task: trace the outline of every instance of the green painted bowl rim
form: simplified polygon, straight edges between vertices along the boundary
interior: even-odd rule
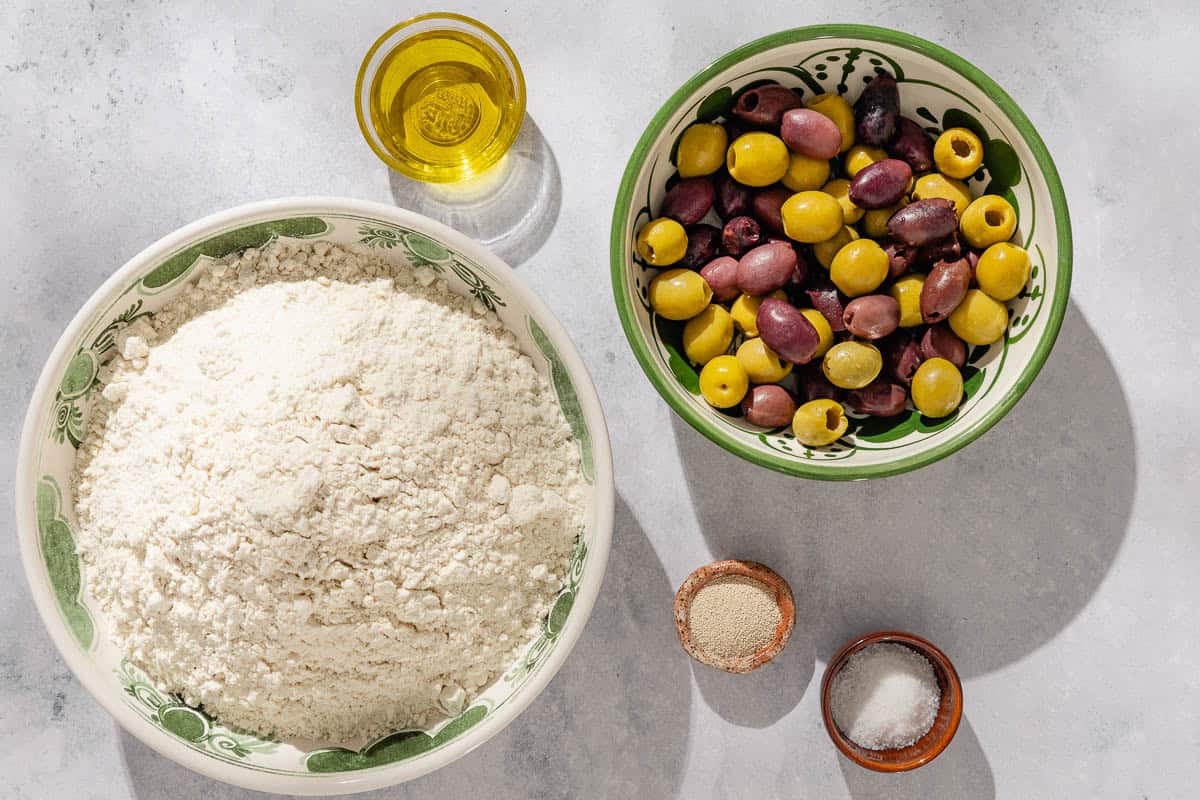
[[[854,480],[889,476],[915,470],[948,456],[983,435],[1013,407],[1036,378],[1053,347],[1068,304],[1072,267],[1072,235],[1065,193],[1056,166],[1035,127],[1013,99],[990,77],[965,59],[943,47],[913,35],[887,28],[855,24],[831,24],[792,28],[763,37],[732,50],[687,80],[658,110],[642,134],[625,168],[615,203],[610,240],[611,283],[615,302],[627,340],[646,376],[678,415],[711,441],[743,459],[788,475],[827,480]],[[671,388],[678,382],[654,357],[636,323],[632,300],[624,290],[626,227],[638,175],[654,143],[670,119],[707,81],[750,57],[779,46],[824,38],[847,38],[893,45],[925,55],[965,78],[998,106],[1029,146],[1051,197],[1058,249],[1056,289],[1045,328],[1014,386],[977,422],[928,450],[881,464],[831,469],[823,465],[766,452],[746,445],[675,395]]]
[[[611,448],[603,408],[586,366],[572,340],[551,310],[511,267],[479,243],[445,225],[417,213],[386,204],[341,197],[300,196],[253,202],[211,214],[170,232],[129,259],[93,292],[63,331],[46,361],[30,398],[20,439],[15,477],[17,535],[24,576],[41,620],[65,663],[85,689],[127,732],[161,755],[210,778],[257,791],[324,796],[378,789],[402,783],[448,765],[493,737],[520,715],[545,689],[571,653],[589,619],[602,586],[611,544],[615,497]],[[373,217],[421,232],[486,268],[543,329],[568,370],[591,435],[594,481],[595,525],[586,574],[556,646],[536,673],[516,688],[504,706],[444,746],[413,758],[363,770],[297,775],[279,775],[225,762],[190,748],[185,742],[157,727],[119,699],[120,688],[102,667],[82,651],[58,610],[52,591],[39,576],[46,571],[37,544],[38,526],[33,514],[37,455],[43,444],[36,434],[73,347],[93,318],[138,275],[145,274],[148,266],[184,246],[232,226],[291,216],[345,214]]]

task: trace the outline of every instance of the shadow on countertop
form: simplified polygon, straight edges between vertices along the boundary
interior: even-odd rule
[[[992,431],[950,458],[903,476],[853,483],[827,483],[792,478],[752,466],[708,442],[675,416],[674,431],[698,521],[715,558],[749,558],[768,564],[789,581],[796,597],[797,623],[791,649],[799,646],[802,657],[825,661],[848,639],[873,630],[896,628],[927,636],[950,656],[964,679],[980,675],[1017,661],[1054,637],[1081,611],[1106,575],[1125,535],[1135,492],[1135,445],[1130,411],[1113,364],[1082,314],[1071,305],[1049,362],[1024,398]],[[703,691],[708,703],[732,723],[757,725],[715,692]],[[787,699],[793,706],[805,688],[798,687]]]
[[[680,655],[671,612],[674,589],[656,553],[623,498],[617,497],[613,546],[603,588],[585,631],[557,676],[525,712],[489,742],[449,766],[404,785],[358,795],[365,800],[394,800],[423,797],[541,800],[582,797],[674,797],[682,780],[689,731],[691,691],[686,662]],[[261,800],[274,796],[223,785],[193,773],[156,753],[122,730],[121,745],[134,796],[140,800]]]
[[[964,715],[954,739],[943,753],[933,761],[913,771],[893,774],[878,773],[861,768],[839,753],[838,762],[851,797],[855,800],[928,800],[936,798],[968,798],[972,800],[994,800],[996,793],[993,773],[976,735],[968,720]]]
[[[395,205],[443,222],[484,245],[511,266],[518,266],[536,253],[548,238],[555,225],[562,203],[561,177],[555,155],[532,116],[526,115],[522,129],[512,147],[500,163],[477,178],[458,183],[432,184],[412,180],[389,168],[389,181]]]
[[[706,703],[724,719],[739,726],[765,729],[790,712],[800,701],[813,677],[815,657],[809,632],[798,625],[783,651],[770,662],[749,674],[730,674],[689,659],[695,680]]]

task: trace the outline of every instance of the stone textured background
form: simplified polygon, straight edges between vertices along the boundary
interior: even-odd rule
[[[1191,0],[1145,4],[1006,2],[803,4],[625,1],[454,4],[494,25],[517,51],[528,78],[530,119],[520,150],[540,198],[521,214],[521,236],[494,243],[565,321],[593,372],[612,427],[619,495],[614,549],[603,595],[576,652],[543,696],[509,729],[451,768],[372,797],[600,798],[1183,798],[1200,782],[1200,639],[1197,635],[1200,319],[1195,249],[1200,79],[1200,16]],[[607,283],[607,229],[620,172],[643,126],[671,90],[721,52],[782,27],[831,21],[867,22],[907,30],[955,49],[997,79],[1033,118],[1058,163],[1071,205],[1076,245],[1073,299],[1057,348],[1028,396],[987,436],[961,453],[914,475],[839,487],[791,480],[742,465],[676,421],[641,374],[621,334]],[[354,76],[363,51],[391,23],[426,9],[407,3],[10,2],[0,5],[0,465],[0,795],[9,798],[227,800],[259,796],[200,778],[153,753],[119,729],[72,678],[37,620],[18,561],[11,486],[20,422],[37,373],[64,325],[103,279],[142,247],[189,220],[246,201],[290,194],[334,194],[398,202],[470,227],[430,194],[391,176],[358,135],[352,101]],[[818,691],[824,661],[845,638],[887,625],[923,632],[955,658],[965,679],[966,716],[958,737],[941,759],[914,773],[886,778],[859,770],[836,754],[820,725]],[[690,665],[675,641],[669,608],[674,588],[690,570],[714,557],[765,560],[792,582],[799,611],[795,638],[775,664],[749,677],[733,677]]]

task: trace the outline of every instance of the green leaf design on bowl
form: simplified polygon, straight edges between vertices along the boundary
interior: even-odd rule
[[[695,394],[700,392],[699,376],[697,371],[686,358],[682,349],[682,338],[683,322],[673,322],[655,314],[653,318],[654,329],[660,341],[668,353],[668,364],[674,375],[689,392]]]
[[[489,711],[485,706],[477,705],[469,708],[444,726],[433,737],[423,731],[410,730],[391,734],[359,751],[342,748],[335,748],[313,751],[304,759],[305,766],[310,772],[323,773],[359,770],[383,765],[410,758],[432,750],[456,738],[484,719]]]
[[[81,569],[72,530],[61,513],[61,490],[52,476],[44,475],[39,482],[36,491],[36,510],[42,555],[58,606],[75,639],[85,651],[90,649],[94,640],[95,628],[89,612],[81,600]]]
[[[252,247],[260,247],[279,236],[299,238],[320,235],[328,230],[327,224],[319,217],[296,217],[253,224],[218,234],[181,251],[166,260],[141,279],[141,286],[148,290],[157,291],[171,284],[189,272],[201,257],[221,258],[234,252]]]
[[[1013,187],[1021,182],[1021,166],[1018,158],[1012,147],[1005,141],[998,139],[989,139],[984,146],[984,164],[991,178],[989,189],[993,186]]]
[[[82,396],[91,388],[99,369],[99,360],[91,350],[82,350],[72,358],[65,370],[59,386],[59,393],[63,399],[72,399]]]
[[[183,706],[174,706],[166,709],[159,714],[159,718],[164,728],[179,737],[192,742],[200,742],[207,731],[207,723],[203,716],[194,710]]]
[[[579,446],[580,452],[581,469],[586,480],[592,484],[595,475],[590,434],[578,397],[566,367],[554,346],[538,323],[530,316],[527,321],[530,334],[550,365],[551,379],[563,413]]]
[[[521,683],[537,669],[551,650],[551,646],[557,641],[577,596],[584,569],[585,560],[589,551],[582,532],[582,530],[576,538],[565,586],[549,612],[542,626],[542,633],[525,654],[521,661],[505,675],[505,679],[515,684]]]
[[[718,117],[728,114],[734,104],[734,96],[730,87],[725,86],[718,89],[706,97],[698,107],[696,117],[698,121],[708,122]]]
[[[277,751],[279,743],[270,738],[221,725],[201,709],[188,706],[178,697],[160,692],[140,669],[124,658],[115,672],[126,694],[136,702],[135,708],[151,722],[186,742],[192,747],[229,763],[242,764],[253,754],[267,754]]]
[[[422,234],[412,231],[406,231],[402,237],[406,248],[412,254],[420,259],[435,262],[443,262],[449,260],[453,254],[441,244]]]
[[[549,633],[556,635],[560,633],[564,627],[576,597],[574,592],[569,589],[562,592],[554,604],[547,617],[546,628]]]
[[[989,137],[987,131],[974,115],[957,108],[949,108],[944,112],[941,123],[943,131],[957,127],[965,128],[972,131],[983,141],[987,141]]]

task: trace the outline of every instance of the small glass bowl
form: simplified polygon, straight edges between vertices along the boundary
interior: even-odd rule
[[[356,115],[362,135],[379,158],[390,167],[409,178],[430,183],[446,183],[475,177],[500,161],[514,143],[522,127],[526,108],[526,87],[521,67],[509,45],[489,26],[468,16],[446,12],[435,12],[417,16],[393,26],[379,37],[365,54],[356,79],[355,94]],[[478,38],[493,50],[506,67],[515,92],[514,105],[510,111],[518,124],[505,126],[484,158],[476,158],[456,172],[443,166],[423,168],[419,164],[398,159],[383,142],[371,120],[371,90],[377,73],[387,56],[402,42],[420,34],[448,30],[462,31]]]
[[[835,746],[848,758],[861,767],[880,772],[897,772],[911,770],[930,762],[946,748],[956,733],[963,712],[963,698],[961,682],[955,669],[945,654],[925,639],[912,634],[894,631],[881,631],[858,638],[843,646],[828,664],[821,685],[821,708],[826,729]],[[872,750],[862,747],[843,735],[834,722],[830,706],[831,682],[851,656],[868,646],[884,642],[893,643],[908,647],[926,658],[932,666],[941,692],[939,708],[931,729],[920,739],[908,747],[885,750]]]

